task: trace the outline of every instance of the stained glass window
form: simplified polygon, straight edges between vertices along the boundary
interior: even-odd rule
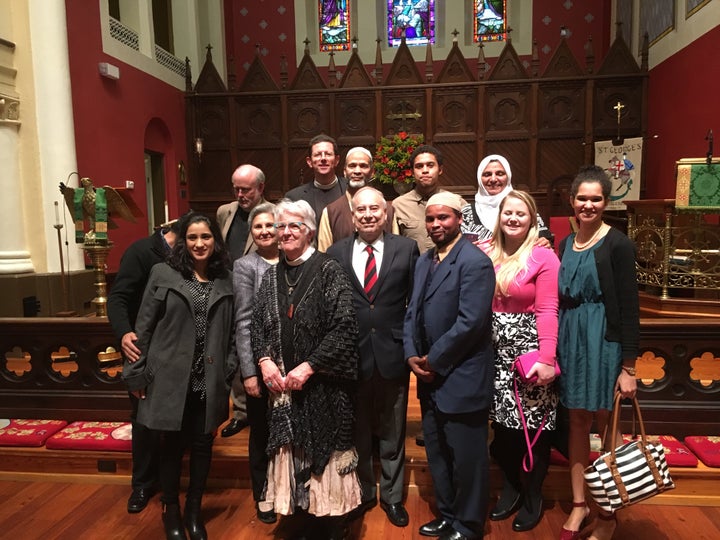
[[[399,46],[404,36],[408,45],[423,45],[428,43],[435,43],[435,0],[387,0],[388,42],[389,46]]]
[[[320,51],[338,51],[350,49],[350,8],[351,0],[322,0],[318,2],[319,18],[319,45]]]
[[[506,0],[474,0],[473,14],[474,26],[474,32],[473,34],[475,42],[486,41],[501,41],[506,39],[506,19],[507,15]]]

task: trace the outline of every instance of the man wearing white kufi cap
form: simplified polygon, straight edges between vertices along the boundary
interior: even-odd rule
[[[353,234],[355,230],[351,208],[351,199],[357,191],[368,184],[372,179],[374,170],[372,153],[366,148],[360,146],[349,149],[345,157],[344,174],[348,184],[347,190],[344,197],[339,198],[325,207],[319,220],[317,237],[318,251],[325,252],[334,243]],[[393,226],[395,222],[393,208],[389,203],[387,209],[387,224],[384,232],[397,232]]]

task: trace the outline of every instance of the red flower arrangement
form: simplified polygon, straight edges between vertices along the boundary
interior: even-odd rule
[[[382,137],[376,146],[374,162],[375,176],[378,182],[389,184],[400,183],[411,184],[413,180],[413,174],[409,159],[416,147],[424,143],[424,135],[412,135],[402,131],[397,134],[389,137]]]

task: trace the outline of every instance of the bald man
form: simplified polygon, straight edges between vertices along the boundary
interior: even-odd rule
[[[352,235],[356,230],[351,209],[351,201],[353,196],[362,188],[369,184],[372,179],[374,170],[372,153],[364,147],[353,147],[346,154],[344,169],[345,178],[349,183],[344,197],[339,198],[324,209],[319,221],[317,239],[319,251],[326,252],[333,243]],[[387,204],[387,221],[384,227],[385,232],[396,232],[394,213],[392,206]]]
[[[265,181],[265,176],[262,170],[252,164],[242,164],[234,171],[231,177],[232,188],[237,200],[221,206],[217,209],[217,220],[227,247],[232,262],[256,249],[250,232],[249,215],[253,208],[262,203],[266,202],[263,196]],[[232,418],[225,428],[221,432],[221,437],[229,437],[239,432],[248,425],[246,398],[241,374],[239,369],[233,381],[231,396],[233,407]]]

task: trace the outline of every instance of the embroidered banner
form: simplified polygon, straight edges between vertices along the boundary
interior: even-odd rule
[[[642,137],[625,139],[624,144],[614,147],[611,141],[595,141],[595,164],[605,169],[613,184],[609,202],[607,210],[625,210],[624,200],[640,200],[640,184],[642,165],[642,153],[643,141]]]
[[[677,162],[676,208],[690,210],[720,210],[720,159],[713,159],[709,166],[706,159],[682,159]]]

